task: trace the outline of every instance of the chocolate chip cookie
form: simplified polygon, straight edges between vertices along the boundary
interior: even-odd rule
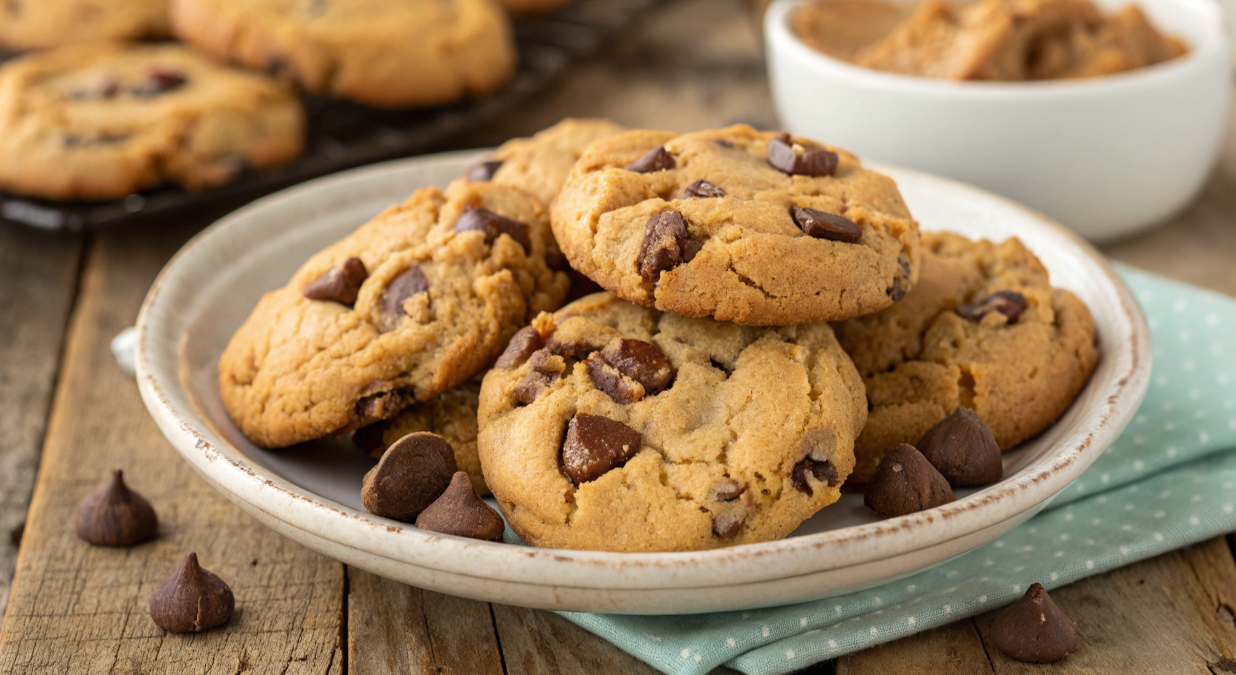
[[[411,404],[427,401],[460,384],[490,364],[517,330],[539,312],[555,309],[567,294],[567,274],[549,269],[544,261],[555,247],[542,206],[525,193],[505,186],[457,181],[444,194],[436,188],[421,188],[402,205],[391,207],[349,236],[309,259],[285,287],[267,294],[233,336],[219,363],[221,396],[228,413],[248,438],[263,447],[279,447],[356,429],[390,417]]]
[[[625,128],[608,120],[568,118],[527,138],[512,139],[497,148],[489,159],[473,167],[468,172],[469,180],[489,180],[521,189],[535,196],[550,208],[575,163],[593,142],[621,133]]]
[[[413,107],[443,104],[492,92],[508,81],[515,71],[517,57],[510,23],[504,11],[492,0],[398,0],[171,0],[171,21],[174,34],[215,59],[265,71],[294,82],[310,93],[382,107]]]
[[[919,231],[891,178],[867,169],[850,153],[784,134],[762,133],[744,125],[680,135],[658,131],[632,131],[595,143],[574,167],[551,214],[555,234],[573,267],[626,300],[693,317],[707,317],[748,325],[783,325],[850,318],[886,308],[910,290],[918,274]]]
[[[294,93],[264,76],[223,68],[178,45],[127,45],[119,43],[94,43],[62,47],[17,58],[0,66],[0,190],[52,199],[102,200],[120,198],[138,190],[172,182],[199,189],[229,182],[246,168],[264,168],[294,159],[302,150],[306,123],[301,103]]]
[[[393,443],[412,433],[427,432],[440,436],[453,448],[456,467],[468,474],[476,493],[483,496],[490,494],[483,477],[477,452],[477,412],[479,404],[480,378],[475,378],[430,400],[411,405],[391,418],[358,430],[354,436],[355,443],[378,460]]]
[[[16,50],[47,48],[66,44],[109,39],[161,38],[169,32],[167,0],[115,0],[102,2],[98,0],[6,0],[0,4],[0,49]]]
[[[871,413],[855,447],[857,462],[851,481],[868,481],[885,453],[901,443],[917,444],[931,428],[959,407],[971,408],[988,424],[1001,450],[1007,450],[1042,431],[1064,413],[1091,376],[1097,362],[1096,331],[1089,309],[1071,292],[1051,287],[1047,269],[1016,237],[997,244],[942,232],[923,234],[923,262],[919,282],[901,302],[880,313],[835,324],[836,335],[864,378]]]
[[[609,293],[597,293],[570,304],[555,314],[543,314],[515,335],[483,383],[480,399],[478,449],[486,480],[512,528],[528,543],[543,547],[624,551],[685,551],[783,538],[818,510],[836,501],[853,464],[852,445],[867,416],[861,380],[825,322],[766,329],[670,314],[629,303]]]

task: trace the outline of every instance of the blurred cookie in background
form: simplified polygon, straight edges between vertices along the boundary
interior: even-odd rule
[[[18,51],[105,39],[161,38],[169,35],[168,0],[4,0],[0,5],[0,51]]]
[[[139,190],[174,182],[194,190],[227,183],[245,170],[265,168],[295,159],[303,149],[306,121],[301,102],[292,90],[261,75],[220,67],[178,44],[142,45],[108,42],[67,46],[19,57],[0,66],[0,190],[49,199],[104,200],[121,198]]]
[[[393,108],[431,106],[490,93],[508,81],[516,69],[517,55],[509,19],[495,0],[457,0],[446,4],[437,0],[218,0],[171,0],[171,21],[174,34],[216,60],[265,71],[296,84],[308,93],[375,106]]]

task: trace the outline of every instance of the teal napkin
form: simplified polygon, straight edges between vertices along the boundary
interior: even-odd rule
[[[564,613],[569,620],[602,637],[663,672],[683,675],[705,673],[721,664],[750,675],[789,673],[807,666],[997,608],[1019,598],[1034,581],[1053,588],[1236,529],[1236,339],[1236,300],[1121,266],[1117,268],[1145,309],[1153,335],[1154,365],[1149,393],[1130,426],[1090,469],[1055,498],[1048,508],[1021,526],[973,552],[916,575],[877,588],[823,600],[767,609],[706,615],[638,616]]]

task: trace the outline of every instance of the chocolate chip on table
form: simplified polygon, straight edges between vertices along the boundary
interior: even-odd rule
[[[731,538],[738,534],[745,519],[745,513],[725,513],[713,517],[713,531],[716,536],[723,539]]]
[[[534,352],[528,360],[529,371],[521,382],[513,388],[513,396],[517,402],[524,404],[531,404],[545,391],[561,378],[567,367],[566,359],[563,355],[554,353],[550,346]]]
[[[958,408],[928,431],[916,446],[924,456],[946,479],[954,487],[974,487],[988,485],[999,481],[1003,476],[1002,453],[989,427],[976,412],[968,408]]]
[[[805,208],[793,205],[791,209],[792,217],[804,233],[811,237],[847,243],[855,243],[860,241],[862,237],[862,229],[851,220],[843,216],[809,208]]]
[[[467,182],[471,183],[476,182],[483,182],[490,181],[504,162],[500,160],[481,161],[467,169],[464,175]]]
[[[601,416],[578,412],[569,423],[561,455],[561,472],[576,485],[595,480],[612,469],[622,466],[638,453],[642,440],[642,434],[620,422]]]
[[[123,479],[123,472],[117,468],[113,473],[81,501],[75,515],[76,532],[80,538],[93,544],[111,546],[132,546],[154,538],[158,531],[157,516],[150,502],[139,494],[129,489]]]
[[[648,394],[655,394],[665,389],[674,378],[675,370],[660,348],[650,342],[632,339],[613,338],[599,354],[604,361],[626,376],[640,383]]]
[[[503,216],[483,207],[477,207],[466,210],[459,218],[454,228],[457,233],[472,231],[480,231],[484,233],[486,243],[491,244],[500,236],[504,234],[508,235],[526,251],[530,254],[532,246],[527,225],[519,221]]]
[[[947,481],[915,447],[902,443],[897,446],[883,458],[868,484],[864,497],[864,504],[884,517],[896,517],[936,507],[954,501],[954,495]]]
[[[1014,291],[997,291],[972,304],[963,304],[954,311],[963,318],[973,322],[981,322],[986,315],[994,311],[1001,313],[1006,317],[1008,324],[1015,324],[1026,307],[1027,303],[1024,295]]]
[[[837,168],[839,159],[836,153],[821,147],[800,145],[796,148],[788,134],[782,133],[770,140],[767,147],[768,162],[775,168],[789,175],[830,176],[834,174]]]
[[[656,283],[659,279],[661,272],[670,270],[685,262],[689,262],[702,246],[702,242],[692,239],[689,233],[686,221],[680,211],[666,210],[654,215],[646,222],[645,234],[637,260],[641,277],[651,283]]]
[[[369,274],[360,258],[351,257],[321,275],[306,285],[303,290],[304,297],[314,300],[330,300],[351,307],[355,303],[360,289]]]
[[[676,161],[673,155],[666,150],[663,146],[658,146],[635,161],[627,165],[624,169],[640,173],[649,173],[676,168]]]
[[[447,489],[457,468],[452,446],[440,436],[427,432],[416,432],[403,437],[388,448],[377,465],[364,475],[362,490],[362,502],[366,509],[379,516],[407,522],[411,522]]]
[[[727,196],[727,192],[722,188],[706,180],[697,180],[686,188],[683,195],[684,198],[710,198],[723,197]]]
[[[544,346],[544,340],[537,329],[531,325],[519,330],[511,339],[506,348],[495,363],[495,368],[512,368],[523,364],[535,352]]]
[[[415,527],[440,533],[489,541],[501,541],[505,526],[501,517],[476,494],[467,472],[459,471],[454,474],[446,490],[415,519]]]
[[[234,611],[234,596],[227,584],[216,575],[200,567],[196,553],[190,552],[175,571],[157,587],[150,601],[149,608],[151,617],[158,626],[170,632],[177,633],[201,632],[228,623]]]
[[[403,303],[412,296],[425,292],[429,289],[429,282],[422,270],[418,267],[412,267],[392,280],[387,289],[383,299],[383,311],[390,315],[406,314]]]
[[[1040,583],[1033,583],[1021,599],[1002,610],[993,621],[991,628],[991,640],[1005,654],[1018,661],[1034,663],[1049,663],[1061,660],[1076,648],[1078,640],[1076,628],[1071,620],[1050,597]]]

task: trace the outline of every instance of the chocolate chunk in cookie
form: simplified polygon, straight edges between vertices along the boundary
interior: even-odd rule
[[[655,394],[668,387],[674,376],[675,370],[662,351],[654,344],[641,340],[614,338],[600,354],[601,358],[624,375],[640,383],[648,394]]]
[[[470,167],[465,173],[465,179],[470,182],[482,182],[491,180],[497,172],[504,162],[500,160],[491,160],[489,161],[483,161]]]
[[[794,205],[791,210],[793,218],[805,234],[815,238],[851,243],[859,242],[862,237],[862,229],[855,223],[846,217],[810,208],[804,208]]]
[[[626,404],[641,400],[645,394],[645,389],[641,384],[626,376],[619,370],[607,362],[599,354],[591,357],[585,362],[590,378],[595,386],[606,394],[617,403]]]
[[[675,168],[677,163],[673,155],[666,150],[664,146],[659,146],[625,167],[628,170],[640,173],[647,173],[661,171]]]
[[[743,492],[745,488],[741,484],[734,480],[729,478],[725,478],[713,484],[709,492],[710,498],[720,501],[731,501],[738,498]]]
[[[477,207],[465,211],[458,220],[455,226],[455,232],[462,233],[472,231],[480,231],[484,233],[486,243],[491,244],[500,236],[504,234],[510,237],[519,244],[527,253],[531,253],[531,243],[526,224],[493,212],[483,207]]]
[[[570,421],[561,454],[561,472],[576,485],[595,480],[614,468],[621,467],[639,451],[643,435],[624,424],[606,417],[578,412]]]
[[[382,306],[386,314],[394,316],[407,313],[404,307],[405,301],[417,294],[427,292],[429,288],[429,282],[422,270],[418,267],[411,267],[391,281],[384,296]]]
[[[1022,598],[1000,612],[991,625],[991,641],[1003,652],[1017,661],[1035,663],[1049,663],[1061,660],[1077,647],[1078,637],[1075,625],[1051,598],[1041,584],[1034,582]]]
[[[1007,319],[1008,324],[1015,324],[1027,305],[1025,296],[1021,293],[1013,291],[997,291],[972,304],[964,304],[955,309],[958,315],[970,321],[981,322],[986,315],[994,311],[1004,315]]]
[[[531,404],[555,382],[559,380],[566,369],[566,360],[562,355],[556,354],[548,348],[535,351],[529,359],[530,370],[522,381],[514,388],[513,393],[515,400],[523,404]]]
[[[545,343],[543,338],[535,327],[527,326],[518,331],[511,339],[506,348],[495,364],[495,368],[512,368],[523,364],[535,352],[543,347]]]
[[[684,190],[683,198],[712,198],[725,197],[728,193],[722,188],[709,181],[700,179],[691,184]]]
[[[1000,480],[1003,474],[1002,453],[989,427],[972,409],[962,407],[958,409],[936,424],[920,441],[917,446],[930,463],[944,476],[953,487],[974,487],[992,484]]]
[[[714,517],[713,522],[713,531],[716,536],[725,539],[731,538],[738,534],[745,519],[746,513],[726,513]]]
[[[902,443],[886,454],[873,475],[864,495],[864,504],[884,517],[897,517],[936,507],[954,501],[954,494],[947,481],[916,448],[910,445]]]
[[[366,509],[378,516],[409,522],[413,521],[448,488],[456,471],[455,456],[452,447],[439,435],[420,431],[404,437],[389,448],[375,467],[365,474],[362,490],[362,502]]]
[[[369,274],[360,258],[351,257],[326,272],[305,286],[303,292],[305,297],[314,300],[324,300],[337,302],[350,307],[354,305],[360,289]]]
[[[651,217],[645,227],[645,235],[637,261],[641,277],[647,282],[656,283],[660,276],[661,272],[670,270],[685,262],[689,262],[700,249],[704,243],[691,238],[686,221],[680,212],[672,210],[665,210]]]
[[[837,153],[817,146],[794,144],[789,134],[782,133],[770,140],[767,146],[768,163],[775,168],[789,175],[820,176],[831,176],[836,172],[839,162]]]

